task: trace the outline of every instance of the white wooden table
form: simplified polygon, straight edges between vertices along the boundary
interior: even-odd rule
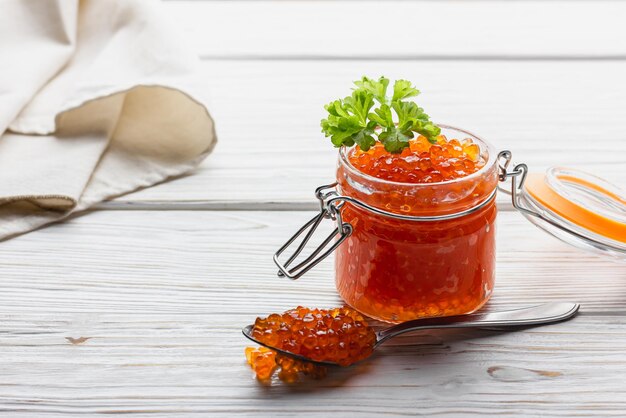
[[[277,278],[270,255],[316,209],[313,187],[333,179],[335,152],[318,130],[323,104],[347,91],[350,82],[362,75],[409,78],[424,92],[420,102],[435,119],[474,131],[538,171],[555,164],[583,168],[620,184],[626,179],[626,3],[613,1],[482,1],[167,1],[165,11],[187,31],[200,52],[221,143],[194,175],[99,205],[97,211],[0,244],[0,416],[44,417],[128,415],[151,417],[196,416],[342,416],[369,415],[508,416],[626,416],[626,267],[570,248],[531,226],[503,200],[499,217],[496,292],[487,309],[519,307],[554,300],[582,302],[582,313],[570,322],[507,334],[487,331],[433,332],[396,339],[365,364],[333,372],[326,380],[268,387],[256,383],[244,361],[241,328],[257,316],[299,305],[332,306],[341,303],[335,293],[330,259],[296,283]],[[372,23],[368,33],[361,23]]]

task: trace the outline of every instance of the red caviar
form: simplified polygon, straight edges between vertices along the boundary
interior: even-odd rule
[[[498,179],[497,167],[489,154],[487,145],[476,138],[448,140],[443,134],[434,145],[419,136],[401,154],[389,154],[379,143],[366,152],[357,147],[341,150],[337,178],[340,193],[388,212],[413,216],[427,216],[450,215],[474,208],[472,212],[452,219],[429,221],[400,220],[377,214],[348,203],[341,209],[343,221],[352,224],[352,233],[338,248],[336,254],[336,284],[340,295],[350,306],[371,317],[390,322],[399,322],[423,317],[446,316],[470,313],[480,308],[488,299],[492,292],[495,274],[495,229],[496,207],[493,197]],[[454,134],[465,132],[448,128]]]
[[[257,318],[252,331],[252,336],[267,345],[315,360],[336,363],[342,366],[347,366],[370,356],[376,341],[376,334],[360,314],[351,308],[345,307],[330,309],[313,309],[298,307],[280,314],[272,314],[265,318]],[[308,362],[302,362],[285,356],[281,356],[269,349],[262,347],[257,349],[248,347],[246,351],[247,360],[261,381],[270,379],[276,369],[280,367],[279,379],[289,382],[295,381],[299,372],[319,377],[325,376],[325,369]]]
[[[425,137],[420,136],[410,141],[410,146],[406,148],[399,154],[391,154],[385,150],[383,145],[379,141],[367,151],[363,151],[356,147],[348,157],[350,162],[354,167],[371,176],[396,182],[409,183],[433,183],[451,180],[474,173],[484,166],[485,161],[480,158],[480,147],[470,139],[459,140],[453,139],[449,141],[443,135],[438,137],[437,144],[431,144]]]
[[[281,355],[270,349],[262,347],[246,347],[245,352],[248,363],[254,371],[258,380],[264,382],[268,382],[272,377],[276,370],[280,370],[278,374],[279,379],[287,383],[294,383],[298,381],[300,374],[313,377],[315,379],[320,379],[325,377],[327,373],[327,367],[316,365],[310,362],[300,361],[290,357]]]
[[[246,347],[245,352],[247,361],[254,371],[258,379],[263,381],[270,379],[277,367],[276,360],[276,353],[273,351],[265,347]]]

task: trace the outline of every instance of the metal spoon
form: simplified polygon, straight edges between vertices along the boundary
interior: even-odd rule
[[[580,305],[576,303],[562,302],[554,302],[520,309],[496,312],[489,312],[455,316],[428,318],[412,320],[382,329],[376,332],[376,342],[373,347],[376,348],[388,340],[399,335],[413,331],[429,329],[468,328],[514,328],[540,325],[558,322],[570,319],[577,313]],[[254,325],[248,325],[242,329],[244,336],[256,343],[271,349],[282,355],[324,366],[338,366],[337,362],[315,361],[304,356],[272,347],[252,337],[252,330]]]

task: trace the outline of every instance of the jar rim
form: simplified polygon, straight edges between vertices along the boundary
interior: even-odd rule
[[[421,183],[399,182],[379,178],[363,172],[354,167],[347,157],[347,150],[350,149],[342,145],[339,151],[340,161],[345,168],[352,174],[362,177],[371,182],[380,184],[393,186],[428,187],[447,185],[461,182],[478,178],[493,167],[497,160],[497,152],[493,145],[482,138],[466,130],[454,126],[443,124],[436,124],[442,128],[457,131],[470,136],[478,141],[481,146],[487,151],[487,161],[483,167],[479,170],[466,176],[440,182],[426,183]]]

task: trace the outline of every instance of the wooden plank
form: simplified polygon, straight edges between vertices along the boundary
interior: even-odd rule
[[[269,388],[256,384],[242,358],[246,343],[239,328],[259,315],[297,305],[332,306],[341,303],[334,292],[330,260],[297,282],[276,278],[270,254],[310,213],[134,211],[128,212],[96,212],[3,243],[3,261],[0,265],[0,406],[2,416],[102,416],[119,413],[156,417],[198,414],[214,416],[285,416],[422,414],[479,416],[525,414],[533,416],[623,416],[626,406],[625,398],[626,290],[623,266],[573,250],[528,225],[515,213],[501,213],[499,223],[498,282],[490,308],[504,309],[552,300],[576,300],[583,303],[582,314],[570,322],[511,333],[487,331],[429,332],[392,341],[373,359],[353,368],[333,371],[326,380],[289,387],[279,384]]]
[[[400,338],[383,347],[373,359],[348,369],[333,370],[326,379],[288,386],[276,382],[271,388],[256,383],[243,359],[245,342],[233,322],[242,323],[250,318],[226,313],[232,322],[225,324],[205,315],[140,313],[121,315],[105,313],[96,317],[84,315],[28,315],[2,320],[11,329],[0,346],[3,377],[0,386],[0,411],[4,417],[27,417],[108,416],[119,414],[143,417],[201,416],[222,417],[244,416],[271,417],[336,415],[363,416],[534,416],[567,417],[576,416],[621,417],[626,409],[624,377],[626,366],[623,348],[626,343],[626,326],[623,316],[580,316],[568,324],[558,324],[509,334],[485,331],[431,332]],[[84,336],[87,340],[76,345],[68,341],[69,336]]]
[[[204,63],[204,73],[214,101],[210,109],[215,117],[220,141],[215,151],[194,175],[127,196],[105,207],[130,207],[136,202],[141,209],[156,204],[178,202],[192,207],[218,209],[314,209],[316,205],[312,192],[317,186],[333,180],[336,152],[320,132],[319,121],[323,116],[323,104],[349,92],[351,81],[362,74],[404,77],[415,81],[424,92],[419,101],[436,120],[462,127],[485,137],[500,149],[512,149],[517,161],[525,161],[533,170],[542,170],[551,165],[572,166],[587,170],[620,184],[626,176],[626,143],[622,109],[626,108],[626,87],[619,81],[626,71],[626,62],[467,62],[459,61],[411,62],[376,61],[342,62],[334,61],[258,62],[209,61]]]
[[[318,1],[245,1],[178,1],[163,3],[166,14],[189,31],[189,38],[203,57],[243,57],[283,58],[304,57],[327,58],[343,57],[382,59],[392,58],[428,59],[445,57],[462,58],[580,58],[625,58],[626,46],[621,42],[626,34],[622,19],[626,11],[626,3],[611,1],[533,1],[499,2],[485,0],[478,1],[387,1],[383,5],[367,1],[322,2]]]

